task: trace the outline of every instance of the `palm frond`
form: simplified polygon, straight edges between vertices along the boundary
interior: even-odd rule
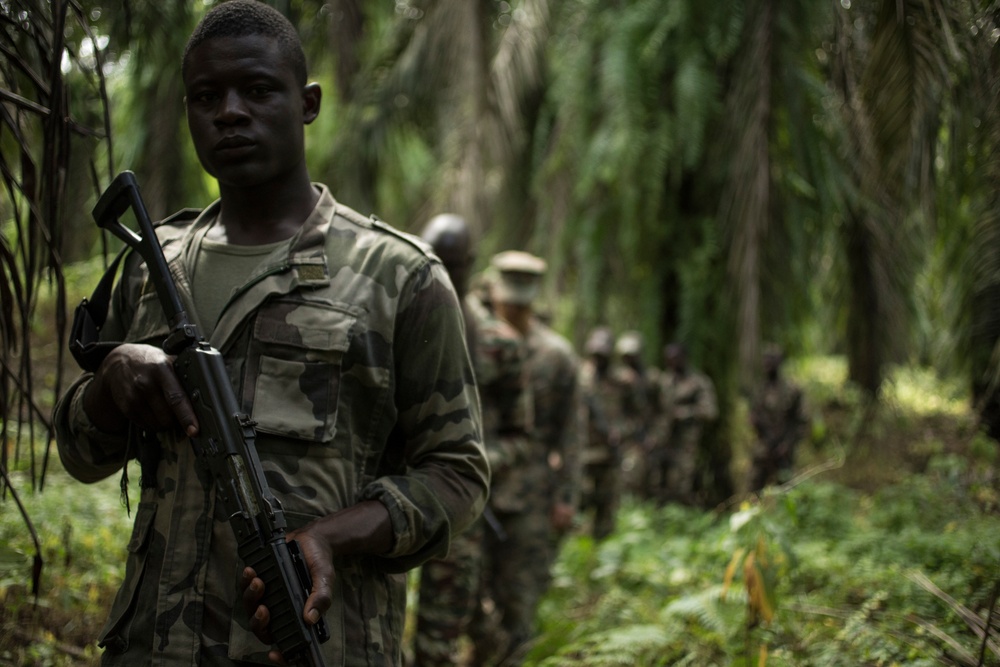
[[[50,448],[52,430],[45,403],[37,390],[33,325],[45,285],[55,292],[53,317],[57,344],[55,358],[46,361],[53,367],[52,399],[61,391],[66,321],[66,286],[63,271],[63,251],[68,219],[67,194],[75,177],[72,143],[81,136],[86,142],[103,134],[75,118],[88,117],[87,103],[71,108],[64,57],[80,72],[79,45],[86,40],[97,51],[97,43],[78,5],[65,1],[45,2],[35,1],[0,4],[0,147],[0,174],[6,196],[0,206],[0,337],[0,468],[3,492],[17,498],[7,473],[10,467],[10,442],[14,441],[13,462],[18,464],[24,439],[33,488],[43,487]],[[97,105],[105,110],[96,117],[107,118],[100,59],[95,60],[96,69],[83,75],[97,81]],[[42,565],[37,536],[25,511],[17,502],[35,542],[36,554],[33,576],[36,586]],[[36,427],[44,429],[46,441],[41,462],[36,455]],[[83,170],[83,183],[89,181],[89,171]]]
[[[721,204],[720,217],[727,230],[729,246],[729,270],[735,290],[741,376],[746,387],[751,384],[760,346],[761,266],[763,246],[773,214],[772,203],[770,140],[772,132],[772,80],[776,7],[771,0],[761,0],[748,12],[752,19],[747,31],[745,51],[740,57],[735,76],[736,83],[727,102],[727,116],[735,121],[734,150],[729,182]]]

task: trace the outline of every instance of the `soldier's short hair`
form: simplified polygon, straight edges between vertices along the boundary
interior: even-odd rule
[[[186,75],[190,65],[190,54],[193,49],[208,39],[259,35],[274,38],[292,64],[297,79],[303,87],[307,82],[307,71],[306,60],[299,36],[294,27],[287,18],[275,9],[256,0],[228,0],[211,9],[199,22],[189,39],[184,51],[182,65],[182,75]]]

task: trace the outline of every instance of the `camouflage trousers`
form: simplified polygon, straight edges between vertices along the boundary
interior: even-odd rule
[[[666,484],[661,490],[660,501],[664,502],[672,500],[689,505],[696,505],[696,480],[698,472],[698,460],[702,429],[697,424],[688,426],[677,426],[671,436],[669,447],[669,465],[666,471]]]
[[[585,474],[588,480],[589,488],[584,501],[584,507],[593,509],[594,513],[592,533],[595,539],[603,539],[614,531],[620,496],[621,479],[620,468],[614,460],[606,463],[593,463],[585,465]]]
[[[759,491],[768,485],[784,483],[791,478],[794,466],[795,442],[784,440],[770,447],[767,442],[759,441],[753,449],[749,490],[753,492]]]
[[[484,522],[480,519],[452,541],[448,555],[444,558],[432,559],[423,565],[420,572],[419,592],[414,641],[414,667],[451,667],[460,663],[460,640],[467,632],[477,606],[482,563]]]
[[[549,581],[548,568],[552,560],[552,541],[547,505],[538,502],[525,512],[497,512],[497,518],[503,530],[503,535],[489,529],[484,532],[483,569],[480,603],[469,631],[475,646],[474,665],[519,665],[535,632],[535,615],[538,603]]]
[[[633,444],[624,447],[621,464],[621,486],[623,494],[642,499],[649,499],[651,495],[651,480],[654,475],[654,468],[659,468],[656,464],[651,462],[651,454],[641,444]]]

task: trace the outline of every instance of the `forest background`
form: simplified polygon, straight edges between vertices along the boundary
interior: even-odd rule
[[[960,386],[972,413],[990,436],[1000,434],[1000,207],[1000,113],[1000,4],[973,0],[553,0],[388,2],[281,0],[272,2],[300,27],[314,79],[325,87],[323,113],[306,133],[311,173],[350,206],[412,232],[439,211],[459,212],[474,224],[479,236],[478,268],[499,249],[524,248],[549,260],[543,301],[555,326],[578,345],[596,323],[643,333],[648,364],[658,364],[663,343],[680,339],[718,387],[722,417],[710,439],[715,460],[730,460],[743,398],[754,389],[762,341],[777,341],[796,359],[832,354],[844,360],[843,389],[868,406],[885,400],[886,380],[900,367],[926,368]],[[214,186],[198,166],[185,127],[179,57],[190,30],[212,2],[0,0],[0,371],[0,433],[4,496],[42,487],[50,462],[49,411],[74,371],[64,352],[68,311],[95,283],[115,242],[99,234],[89,213],[97,194],[121,168],[135,170],[154,218],[211,200]],[[725,471],[703,481],[709,507],[730,500],[740,487]],[[15,485],[7,472],[16,468],[27,472]]]

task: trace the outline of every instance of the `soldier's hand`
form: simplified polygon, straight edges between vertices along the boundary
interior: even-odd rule
[[[303,609],[303,617],[307,624],[316,625],[332,604],[332,584],[334,573],[329,545],[322,540],[314,538],[307,527],[299,531],[292,531],[285,537],[289,540],[296,539],[312,578],[312,589]],[[249,618],[249,628],[261,642],[270,645],[275,641],[269,627],[270,618],[268,608],[261,603],[265,592],[265,585],[252,568],[246,567],[243,572],[241,581],[244,608]],[[268,656],[271,661],[282,665],[286,664],[280,651],[272,649]]]
[[[268,608],[260,603],[265,591],[264,582],[257,576],[253,568],[247,567],[243,570],[241,583],[243,590],[243,597],[244,607],[250,619],[250,629],[263,644],[273,645],[274,641],[269,628],[270,617]],[[271,650],[268,654],[268,658],[273,662],[280,665],[286,665],[281,652],[277,650]]]
[[[305,621],[311,625],[315,625],[332,605],[333,599],[333,585],[335,574],[333,564],[333,553],[330,542],[314,529],[314,524],[310,524],[301,529],[289,532],[287,540],[297,540],[303,558],[308,568],[312,584],[311,592],[307,598],[303,612]]]
[[[394,535],[388,509],[379,501],[367,500],[315,520],[301,529],[288,533],[287,540],[296,539],[312,580],[312,590],[304,605],[303,617],[308,625],[316,624],[332,604],[334,576],[333,556],[377,555],[387,553],[392,547]],[[260,604],[264,591],[264,585],[251,568],[245,568],[242,580],[244,606],[250,619],[250,628],[261,641],[270,644],[274,641],[268,632],[269,614],[266,606]],[[272,651],[268,656],[274,661],[281,661],[279,651]]]
[[[179,428],[189,436],[198,434],[198,426],[193,407],[173,369],[173,358],[157,347],[140,344],[122,344],[109,353],[96,372],[84,396],[84,411],[98,429],[111,433],[125,431],[130,420],[146,430],[160,431]]]

